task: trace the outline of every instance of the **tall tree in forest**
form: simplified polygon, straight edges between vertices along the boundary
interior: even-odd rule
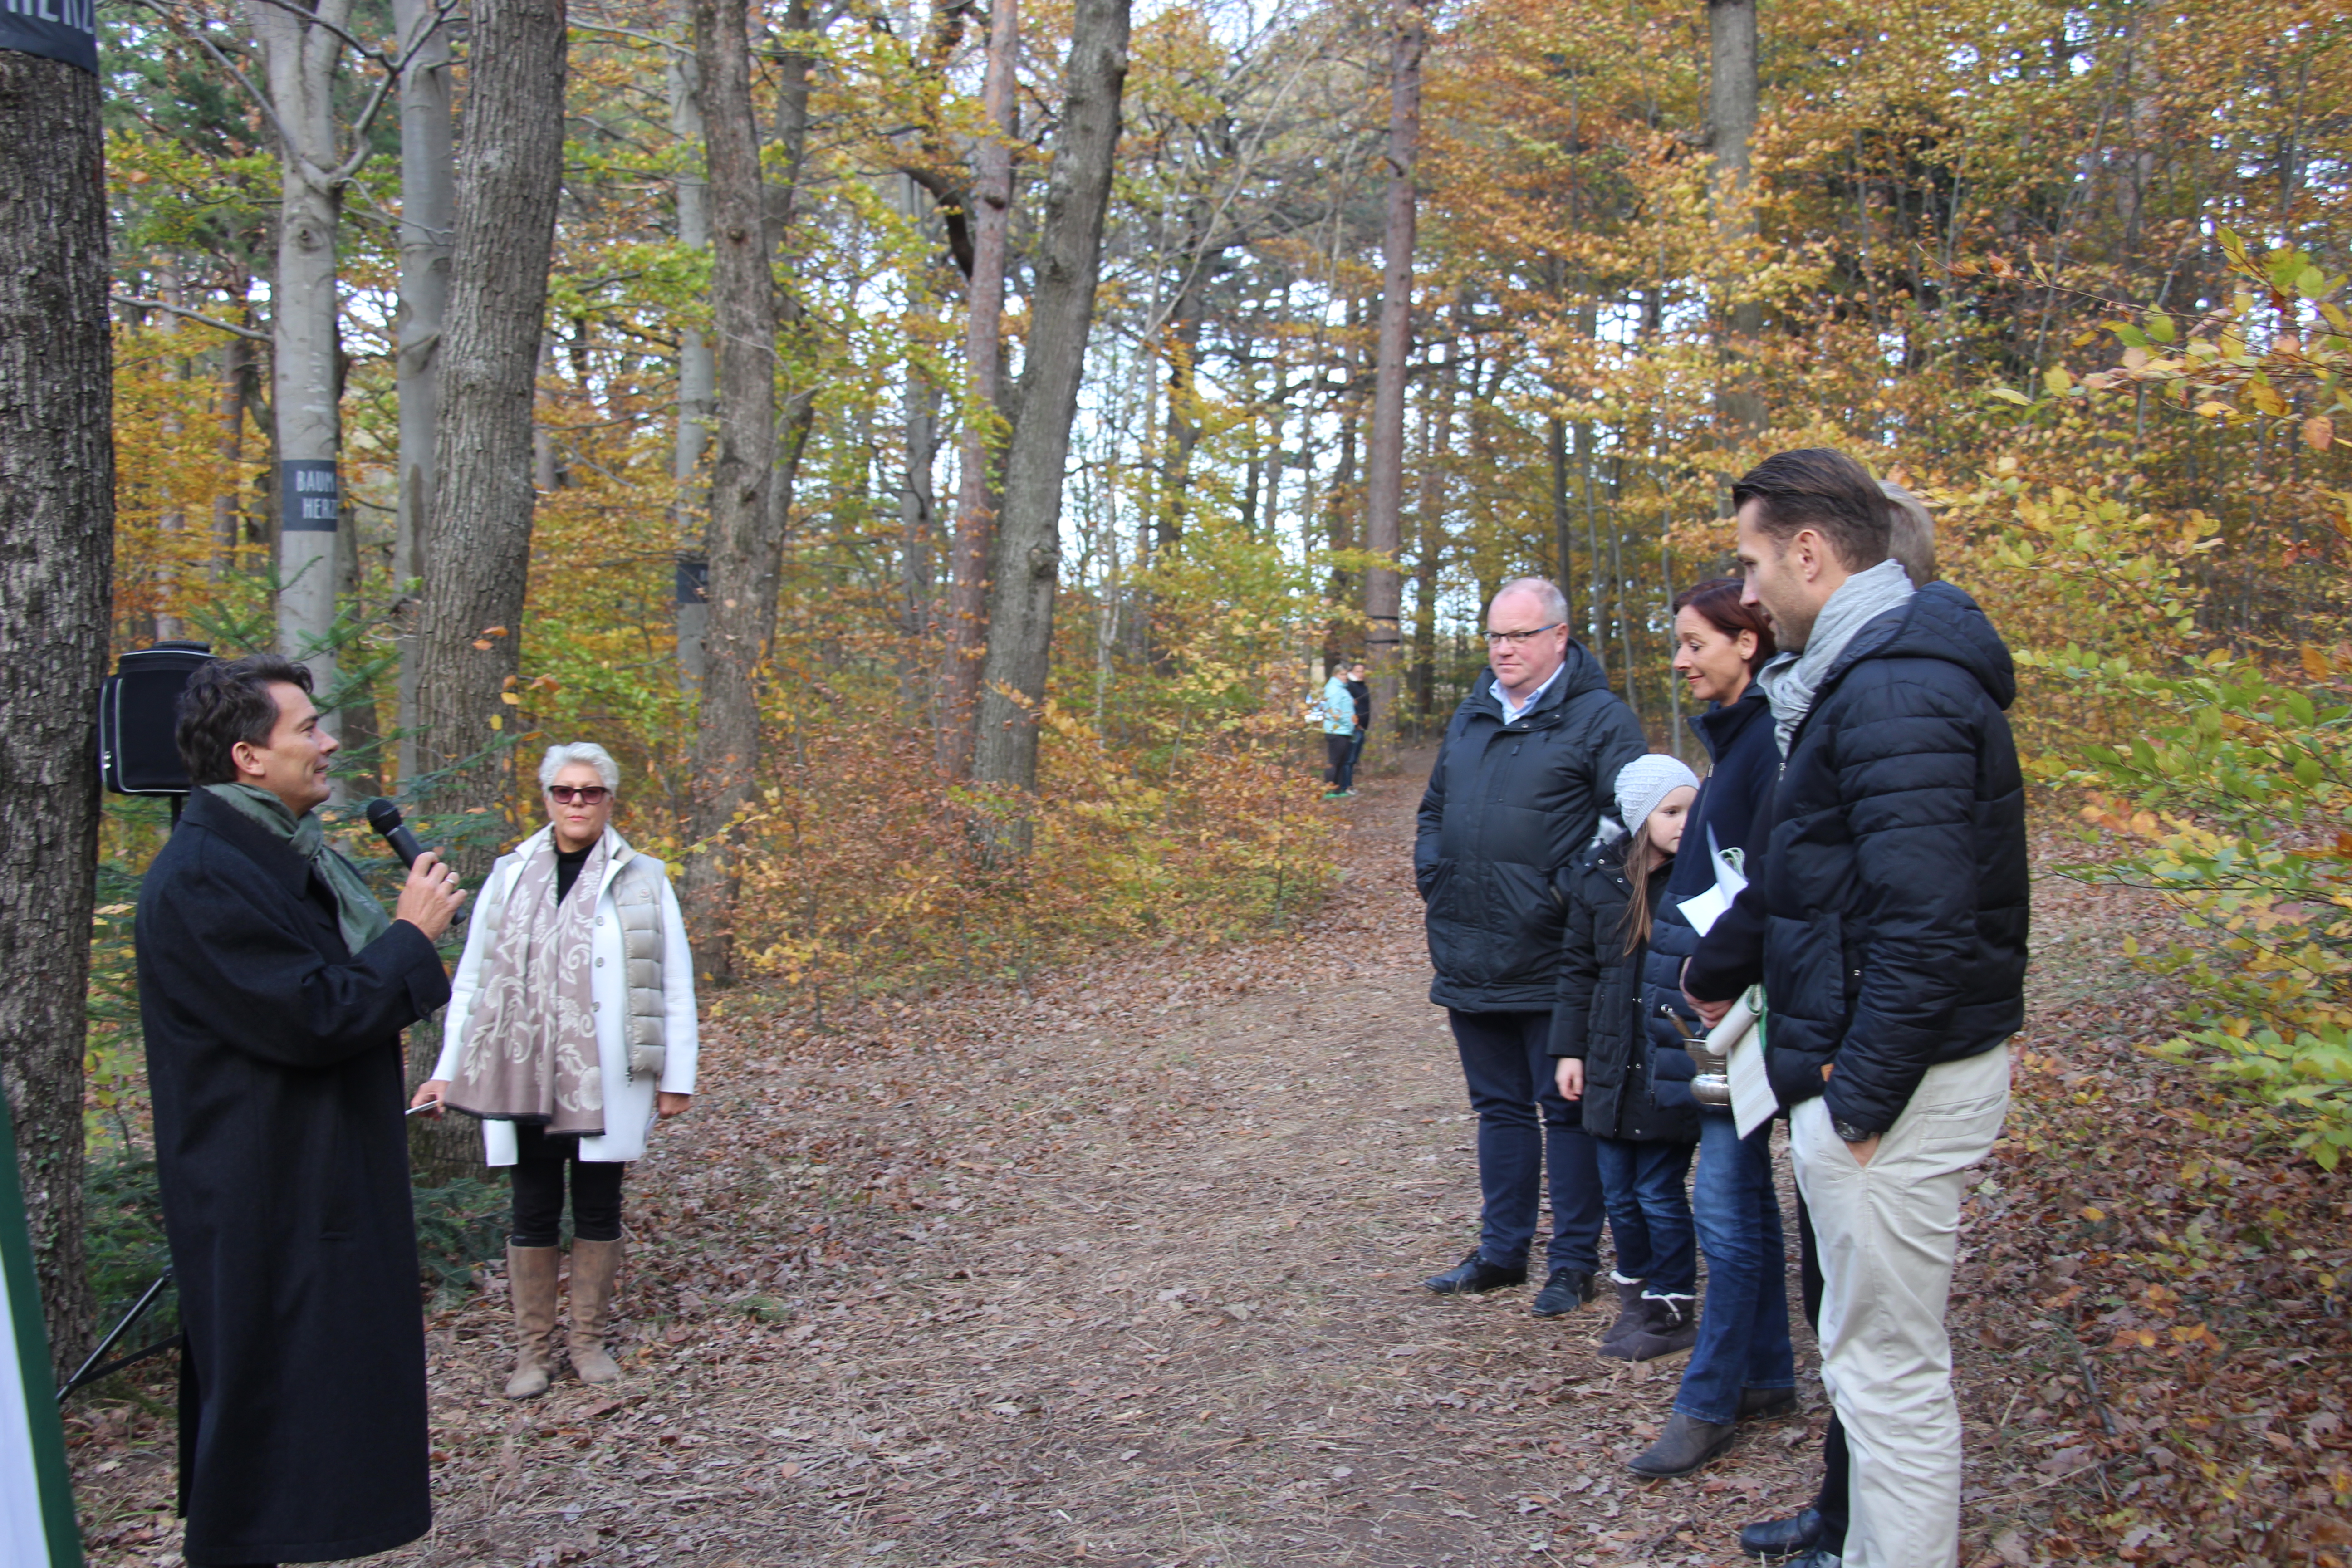
[[[711,344],[698,324],[688,320],[678,324],[678,407],[674,427],[671,470],[677,494],[671,509],[680,552],[675,598],[676,647],[681,688],[698,690],[704,670],[708,616],[707,561],[698,542],[689,549],[706,499],[694,491],[709,437],[716,383],[716,364]],[[700,101],[699,72],[690,47],[668,50],[667,71],[671,129],[681,162],[673,182],[677,243],[684,249],[707,250],[711,243],[708,197],[701,163],[705,129]],[[692,39],[693,0],[679,0],[677,18]]]
[[[1758,107],[1757,0],[1708,0],[1710,65],[1707,130],[1715,164],[1712,192],[1717,225],[1727,240],[1748,241],[1756,235],[1749,184],[1751,140]],[[1765,398],[1746,359],[1762,328],[1762,302],[1742,292],[1720,310],[1720,378],[1716,401],[1722,446],[1731,449],[1761,431],[1767,420]],[[1741,289],[1751,271],[1738,247],[1727,246],[1725,273]]]
[[[96,698],[108,651],[114,486],[108,221],[95,44],[89,28],[10,16],[0,58],[0,658],[11,675],[0,689],[0,936],[13,972],[0,996],[0,1085],[11,1121],[54,1363],[62,1378],[86,1350],[92,1303],[84,1265],[83,1209],[85,1008],[100,813],[96,758]]]
[[[1130,0],[1076,0],[1062,109],[1042,224],[1042,246],[1019,396],[1020,414],[1007,450],[1002,510],[989,596],[987,656],[983,667],[973,774],[981,781],[1033,789],[1036,781],[1038,739],[1034,707],[1043,700],[1050,663],[1054,603],[1058,580],[1060,516],[1065,474],[1100,268],[1103,232],[1118,141],[1130,25]],[[1026,850],[1025,817],[1010,848]]]
[[[719,838],[749,799],[760,754],[759,673],[774,632],[782,540],[773,529],[768,502],[776,450],[775,293],[751,90],[746,0],[693,0],[693,26],[705,127],[705,158],[714,250],[712,287],[717,342],[717,436],[706,542],[709,577],[705,670],[698,710],[691,833],[700,847],[684,867],[684,901],[699,971],[721,984],[732,979],[732,868]]]
[[[1017,0],[992,0],[982,98],[989,132],[977,140],[972,152],[974,218],[965,340],[966,399],[944,641],[938,754],[941,766],[953,776],[968,776],[973,761],[975,709],[985,653],[989,578],[996,519],[993,464],[996,396],[1002,374],[1002,317],[1013,191],[1013,141],[1017,134],[1015,90],[1019,45]]]
[[[441,357],[439,462],[421,617],[420,753],[437,769],[478,753],[505,728],[506,699],[516,677],[533,518],[533,405],[562,167],[567,41],[566,0],[478,0],[472,10],[467,92],[459,155],[447,322]],[[437,805],[497,806],[504,799],[503,769],[479,764],[454,774]],[[479,876],[486,856],[477,847],[458,857],[464,873]]]
[[[1377,339],[1374,398],[1367,451],[1367,550],[1384,559],[1368,568],[1363,580],[1374,712],[1398,717],[1402,594],[1401,552],[1406,380],[1412,342],[1412,299],[1417,212],[1415,173],[1420,138],[1423,58],[1426,42],[1426,0],[1395,0],[1390,83],[1390,125],[1382,241],[1383,281]]]
[[[436,0],[394,0],[394,28],[405,63],[399,81],[402,165],[395,375],[399,425],[397,508],[392,575],[396,586],[421,581],[437,468],[435,441],[438,410],[438,364],[448,297],[454,189],[454,167],[449,46],[441,6]],[[416,640],[417,605],[403,605],[398,703],[399,774],[404,786],[415,779],[419,757],[415,736],[420,653]]]

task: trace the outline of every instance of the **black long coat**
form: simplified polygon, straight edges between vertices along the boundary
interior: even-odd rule
[[[1429,996],[1434,1005],[1465,1011],[1548,1011],[1552,1007],[1566,904],[1557,880],[1592,839],[1601,814],[1612,806],[1617,772],[1645,751],[1642,732],[1630,710],[1610,691],[1597,661],[1571,641],[1562,668],[1531,710],[1507,725],[1486,670],[1451,720],[1418,813],[1414,864],[1434,974]]]
[[[422,1536],[430,1525],[425,1353],[403,1105],[400,1031],[448,999],[446,970],[419,929],[402,921],[353,957],[340,938],[331,896],[299,856],[215,797],[200,791],[144,880],[136,925],[139,977],[164,1217],[186,1336],[181,1405],[181,1495],[190,1563],[310,1563],[374,1553]]]

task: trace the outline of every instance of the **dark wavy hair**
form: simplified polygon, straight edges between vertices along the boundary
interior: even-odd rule
[[[1692,608],[1725,637],[1735,638],[1742,631],[1751,632],[1757,637],[1757,648],[1747,663],[1751,675],[1777,653],[1777,644],[1771,625],[1760,607],[1742,603],[1743,579],[1737,577],[1723,577],[1698,583],[1678,594],[1672,602],[1671,615],[1677,616],[1685,608]]]
[[[1731,496],[1735,511],[1750,501],[1759,503],[1756,524],[1782,549],[1801,528],[1811,527],[1827,542],[1847,571],[1859,573],[1888,558],[1891,523],[1890,507],[1875,479],[1853,457],[1826,447],[1780,452],[1756,466],[1734,484]]]
[[[175,741],[192,783],[197,785],[235,782],[237,774],[232,750],[239,741],[256,746],[266,746],[278,719],[278,705],[268,688],[275,683],[291,684],[310,694],[313,679],[306,667],[274,654],[261,654],[205,664],[192,674],[178,700]]]

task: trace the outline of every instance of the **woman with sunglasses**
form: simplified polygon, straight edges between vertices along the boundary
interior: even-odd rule
[[[644,1155],[653,1121],[684,1111],[695,1084],[698,1035],[690,950],[664,864],[638,853],[609,825],[620,773],[612,756],[594,743],[551,746],[539,770],[551,822],[497,861],[481,891],[445,1022],[445,1046],[432,1079],[419,1087],[413,1104],[444,1106],[482,1118],[488,1163],[510,1168],[514,1222],[508,1252],[509,1290],[520,1347],[505,1395],[521,1399],[545,1392],[552,1376],[560,1234],[568,1171],[574,1236],[570,1280],[569,1359],[583,1384],[611,1383],[621,1374],[605,1344],[622,1250],[621,1191],[625,1163]]]

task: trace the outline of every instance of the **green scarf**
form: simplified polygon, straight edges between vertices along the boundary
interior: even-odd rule
[[[335,896],[340,932],[348,950],[353,955],[390,930],[392,922],[354,868],[326,844],[322,823],[311,813],[297,820],[277,795],[256,786],[234,783],[205,785],[206,790],[303,857]]]

